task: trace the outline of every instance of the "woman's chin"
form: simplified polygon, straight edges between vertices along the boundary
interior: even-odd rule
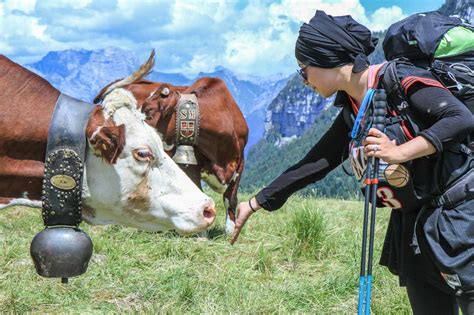
[[[333,94],[333,93],[328,92],[326,91],[322,91],[318,90],[315,86],[311,85],[310,84],[311,89],[316,93],[320,95],[321,97],[326,98],[327,98]]]
[[[317,91],[315,88],[315,92],[317,92],[321,97],[326,98],[327,98],[333,94],[322,91]]]

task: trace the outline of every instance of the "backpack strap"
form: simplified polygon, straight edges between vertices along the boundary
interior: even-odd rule
[[[387,91],[388,106],[393,122],[389,120],[388,123],[400,123],[406,137],[410,140],[414,138],[419,130],[408,109],[409,107],[405,90],[402,83],[399,78],[397,70],[397,63],[410,64],[402,59],[388,62],[379,70],[379,84]]]
[[[423,83],[424,85],[436,87],[444,89],[448,91],[449,91],[442,83],[437,80],[415,76],[408,76],[404,78],[403,78],[401,82],[401,87],[405,95],[407,94],[408,90],[414,83],[419,82]]]

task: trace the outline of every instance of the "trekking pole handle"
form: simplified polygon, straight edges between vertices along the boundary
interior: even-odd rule
[[[373,127],[381,131],[383,131],[385,127],[386,121],[386,113],[387,97],[386,93],[384,89],[377,89],[373,100],[374,104]]]

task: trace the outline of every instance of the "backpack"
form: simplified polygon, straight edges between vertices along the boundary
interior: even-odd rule
[[[396,63],[407,63],[430,71],[436,79],[449,89],[451,93],[465,104],[474,115],[474,26],[466,23],[460,18],[447,16],[435,11],[412,15],[390,26],[383,42],[383,50],[388,63],[381,72],[381,81],[387,92],[388,98],[396,105],[391,108],[394,115],[403,118],[409,137],[416,135],[417,129],[407,113],[408,104],[404,92],[410,81],[401,83],[396,69]],[[468,141],[469,147],[474,148],[474,135],[470,134]]]

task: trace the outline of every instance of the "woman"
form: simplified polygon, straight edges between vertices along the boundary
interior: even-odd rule
[[[471,196],[456,203],[449,214],[463,214],[456,217],[459,229],[453,232],[465,235],[455,254],[449,253],[445,243],[436,238],[436,220],[444,216],[445,205],[432,205],[433,198],[442,195],[455,181],[450,174],[467,173],[473,169],[472,156],[462,155],[456,149],[474,128],[474,123],[470,111],[426,71],[409,65],[399,65],[398,71],[402,79],[408,77],[417,78],[405,92],[411,114],[416,117],[421,131],[410,140],[405,142],[404,136],[397,136],[397,128],[388,128],[383,132],[371,128],[360,142],[348,137],[353,126],[347,121],[347,111],[356,114],[369,88],[377,87],[377,73],[381,66],[370,66],[367,57],[374,49],[377,40],[372,38],[369,30],[356,22],[350,16],[332,17],[318,10],[315,16],[301,27],[295,50],[295,54],[304,82],[325,98],[338,91],[335,104],[344,107],[329,130],[302,160],[287,170],[250,200],[239,204],[235,230],[231,243],[235,242],[243,226],[250,216],[262,208],[271,211],[279,209],[294,192],[321,179],[349,156],[355,173],[362,156],[373,156],[381,159],[386,164],[403,165],[414,170],[408,186],[386,190],[379,201],[393,208],[382,253],[381,264],[387,266],[391,272],[399,276],[400,284],[407,287],[407,291],[414,314],[457,314],[459,305],[465,314],[474,314],[474,263],[474,200]],[[444,273],[444,278],[440,273],[445,268],[453,268],[460,276],[453,281],[452,274]]]

